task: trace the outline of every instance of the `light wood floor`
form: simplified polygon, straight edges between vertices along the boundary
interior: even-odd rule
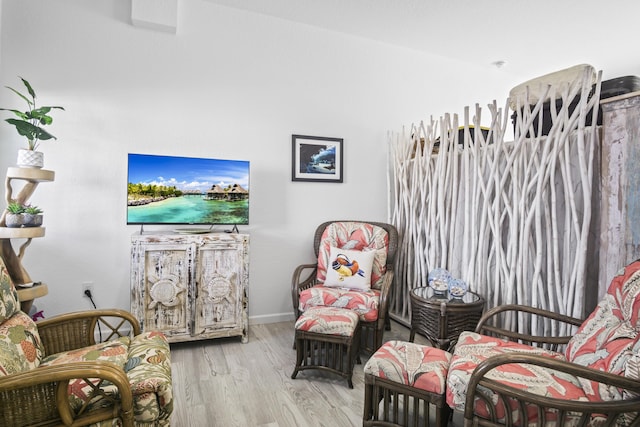
[[[260,325],[250,325],[249,343],[243,345],[238,338],[219,339],[175,344],[171,344],[174,408],[171,425],[175,427],[209,426],[268,427],[297,427],[312,426],[335,427],[362,426],[364,390],[363,366],[367,359],[363,354],[363,364],[356,365],[353,376],[354,389],[349,389],[345,380],[332,374],[309,370],[300,372],[295,380],[291,379],[296,353],[293,349],[293,321]],[[392,331],[385,331],[384,341],[395,339],[408,340],[409,330],[396,322],[392,322]],[[455,414],[451,425],[462,425]],[[418,336],[415,342],[426,343],[425,339]]]

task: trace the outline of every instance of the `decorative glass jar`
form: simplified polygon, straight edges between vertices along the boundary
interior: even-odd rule
[[[451,298],[456,299],[460,299],[467,293],[468,289],[468,284],[464,281],[460,279],[453,279],[449,281],[449,294]]]
[[[429,273],[428,278],[428,284],[434,291],[438,295],[446,295],[449,289],[449,282],[452,278],[450,272],[445,269],[441,268],[435,268]]]

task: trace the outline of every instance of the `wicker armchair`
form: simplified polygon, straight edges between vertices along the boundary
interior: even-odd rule
[[[293,274],[291,289],[294,312],[297,318],[310,306],[333,306],[352,309],[360,315],[360,324],[363,330],[363,344],[360,348],[371,353],[381,346],[388,313],[388,300],[393,282],[393,266],[398,243],[398,236],[395,227],[389,224],[377,222],[349,221],[326,221],[317,227],[314,236],[314,250],[318,262],[297,266]],[[372,251],[376,253],[372,268],[370,289],[348,289],[337,287],[329,287],[326,282],[328,270],[332,268],[329,261],[331,248],[338,248],[342,250]]]
[[[153,332],[140,334],[139,322],[129,313],[121,310],[99,310],[66,314],[35,323],[19,309],[17,294],[0,258],[0,426],[63,425],[83,426],[93,424],[99,426],[162,426],[169,425],[172,408],[171,372],[168,343],[162,334]],[[96,331],[105,341],[96,343]]]
[[[464,412],[465,426],[563,426],[640,425],[640,261],[631,264],[613,280],[607,293],[590,316],[585,321],[535,308],[516,305],[499,306],[486,313],[481,319],[475,332],[465,332],[461,335],[453,355],[447,379],[447,403],[454,409]],[[526,332],[516,332],[495,326],[503,323],[509,316],[515,325],[553,325],[566,333],[556,337],[538,336],[521,327]]]

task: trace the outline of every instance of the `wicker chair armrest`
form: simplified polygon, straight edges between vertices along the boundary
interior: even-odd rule
[[[298,310],[299,304],[299,298],[300,292],[313,286],[316,284],[317,263],[304,264],[297,266],[293,273],[292,278],[291,286],[292,302],[295,315],[297,318],[300,314]],[[307,270],[310,270],[307,275],[303,278],[303,276]]]
[[[22,373],[0,377],[0,425],[18,425],[49,422],[62,423],[66,425],[83,426],[114,418],[121,417],[124,426],[134,426],[133,398],[128,378],[122,368],[106,361],[92,361],[39,367]],[[87,378],[103,380],[116,386],[118,390],[118,400],[107,406],[96,405],[97,409],[74,411],[70,404],[68,390],[70,379]]]
[[[516,316],[520,313],[527,313],[568,325],[579,327],[584,321],[584,320],[538,308],[524,305],[512,304],[507,304],[494,307],[488,311],[481,317],[475,330],[478,333],[506,338],[512,341],[519,341],[528,345],[545,344],[549,344],[552,348],[556,349],[560,346],[568,343],[572,336],[570,335],[551,337],[521,333],[490,324],[490,322],[496,320],[502,315],[509,313]]]
[[[391,287],[393,282],[394,276],[394,272],[389,266],[386,272],[383,277],[383,281],[380,288],[380,295],[379,299],[378,316],[377,327],[380,331],[384,327],[386,320],[388,309]]]
[[[485,403],[490,404],[490,400],[482,397],[487,391],[478,391],[479,386],[489,389],[499,395],[498,401],[507,398],[518,400],[520,405],[531,404],[546,408],[553,408],[563,411],[569,411],[595,415],[602,414],[613,416],[624,413],[632,413],[640,411],[640,397],[606,401],[578,401],[571,399],[560,399],[531,393],[521,389],[510,386],[505,383],[486,378],[487,373],[499,366],[516,363],[533,365],[583,378],[625,390],[640,396],[640,381],[622,376],[593,369],[563,360],[538,355],[514,353],[491,356],[477,366],[471,375],[467,389],[464,414],[466,420],[473,419],[474,401],[477,396],[484,399]]]
[[[99,323],[102,334],[100,341],[106,341],[123,336],[140,335],[140,325],[138,320],[128,311],[116,309],[99,309],[101,310],[83,311],[63,314],[37,322],[38,331],[45,348],[45,354],[48,355],[80,348],[95,344],[96,327]]]

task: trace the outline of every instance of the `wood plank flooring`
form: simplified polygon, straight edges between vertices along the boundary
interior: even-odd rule
[[[313,370],[301,371],[295,380],[291,379],[296,353],[293,347],[293,321],[249,326],[249,343],[243,345],[238,338],[230,338],[171,344],[174,408],[171,425],[175,427],[209,426],[233,427],[345,427],[362,425],[364,390],[363,366],[368,357],[362,355],[362,364],[356,365],[353,376],[354,389],[349,389],[345,380],[338,376]],[[385,331],[384,341],[395,339],[408,340],[409,329],[392,321],[392,331]],[[461,421],[456,421],[456,414],[451,425],[461,425]],[[418,336],[415,342],[426,343],[424,339]]]

